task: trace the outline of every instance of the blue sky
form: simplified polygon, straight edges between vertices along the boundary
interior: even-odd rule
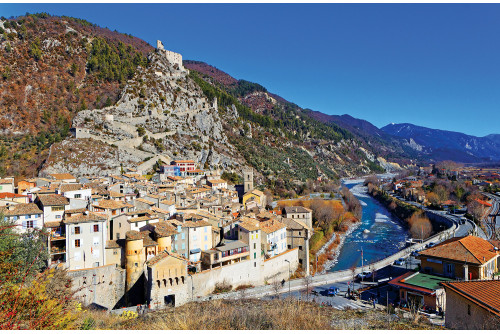
[[[0,14],[7,17],[39,12],[78,17],[108,28],[135,35],[154,45],[157,39],[162,40],[166,48],[183,54],[183,58],[204,61],[238,78],[260,83],[269,90],[301,106],[329,114],[347,114],[367,120],[379,127],[392,123],[409,123],[481,136],[500,132],[500,4],[222,4],[0,4]]]

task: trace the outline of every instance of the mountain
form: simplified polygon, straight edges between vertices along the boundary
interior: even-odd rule
[[[72,119],[79,110],[90,108],[101,108],[113,104],[117,101],[126,81],[133,77],[137,69],[147,65],[146,55],[155,48],[138,38],[94,25],[84,20],[67,17],[55,17],[41,12],[41,14],[31,14],[13,19],[0,19],[0,110],[0,175],[34,175],[47,157],[51,145],[61,141],[68,135]]]
[[[239,172],[249,166],[255,168],[259,180],[276,189],[289,189],[303,186],[308,179],[333,179],[382,171],[382,167],[397,168],[383,159],[400,153],[388,145],[387,149],[361,136],[363,131],[350,131],[346,124],[319,121],[312,112],[269,92],[260,84],[234,78],[210,65],[197,61],[177,62],[174,53],[153,47],[138,38],[99,27],[80,19],[39,14],[0,21],[1,47],[5,56],[0,59],[0,104],[3,108],[0,118],[0,175],[30,176],[37,173],[70,172],[79,176],[85,175],[115,173],[123,166],[135,167],[148,174],[159,164],[175,158],[193,159],[205,168]],[[69,127],[77,127],[84,138],[69,137]]]
[[[435,160],[451,160],[459,162],[473,162],[496,161],[500,160],[500,135],[491,135],[483,137],[478,137],[456,132],[428,128],[407,123],[400,124],[390,124],[380,129],[388,134],[405,139],[412,145],[426,155]]]

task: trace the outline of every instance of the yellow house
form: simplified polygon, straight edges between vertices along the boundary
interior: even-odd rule
[[[264,203],[265,197],[264,193],[258,190],[254,189],[244,194],[242,200],[242,204],[245,205],[247,201],[254,201],[256,202],[262,207]]]

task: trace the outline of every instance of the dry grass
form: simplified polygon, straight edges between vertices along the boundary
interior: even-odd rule
[[[94,325],[92,329],[159,330],[262,330],[266,329],[279,330],[320,330],[343,329],[434,329],[427,324],[408,321],[403,321],[387,323],[384,312],[376,311],[359,312],[351,310],[339,311],[329,307],[322,307],[314,303],[291,299],[263,301],[264,300],[245,299],[247,300],[217,300],[208,302],[190,303],[177,308],[168,309],[150,313],[143,317],[127,320],[101,312],[89,312],[88,316],[94,318]]]

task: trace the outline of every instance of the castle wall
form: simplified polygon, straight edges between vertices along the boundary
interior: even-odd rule
[[[81,302],[84,307],[93,304],[109,309],[113,309],[125,293],[125,271],[115,265],[108,265],[89,269],[73,270],[67,272],[72,281],[72,286],[75,292],[75,298]]]
[[[285,260],[290,261],[290,269],[293,274],[298,266],[298,247],[280,254],[267,260],[258,262],[256,268],[252,259],[234,264],[208,270],[198,273],[193,275],[193,283],[194,287],[193,294],[195,298],[199,296],[204,296],[212,293],[217,283],[223,283],[224,281],[232,285],[233,289],[240,285],[250,284],[253,285],[262,285],[267,283],[271,284],[276,280],[280,281],[289,278],[289,265]]]

